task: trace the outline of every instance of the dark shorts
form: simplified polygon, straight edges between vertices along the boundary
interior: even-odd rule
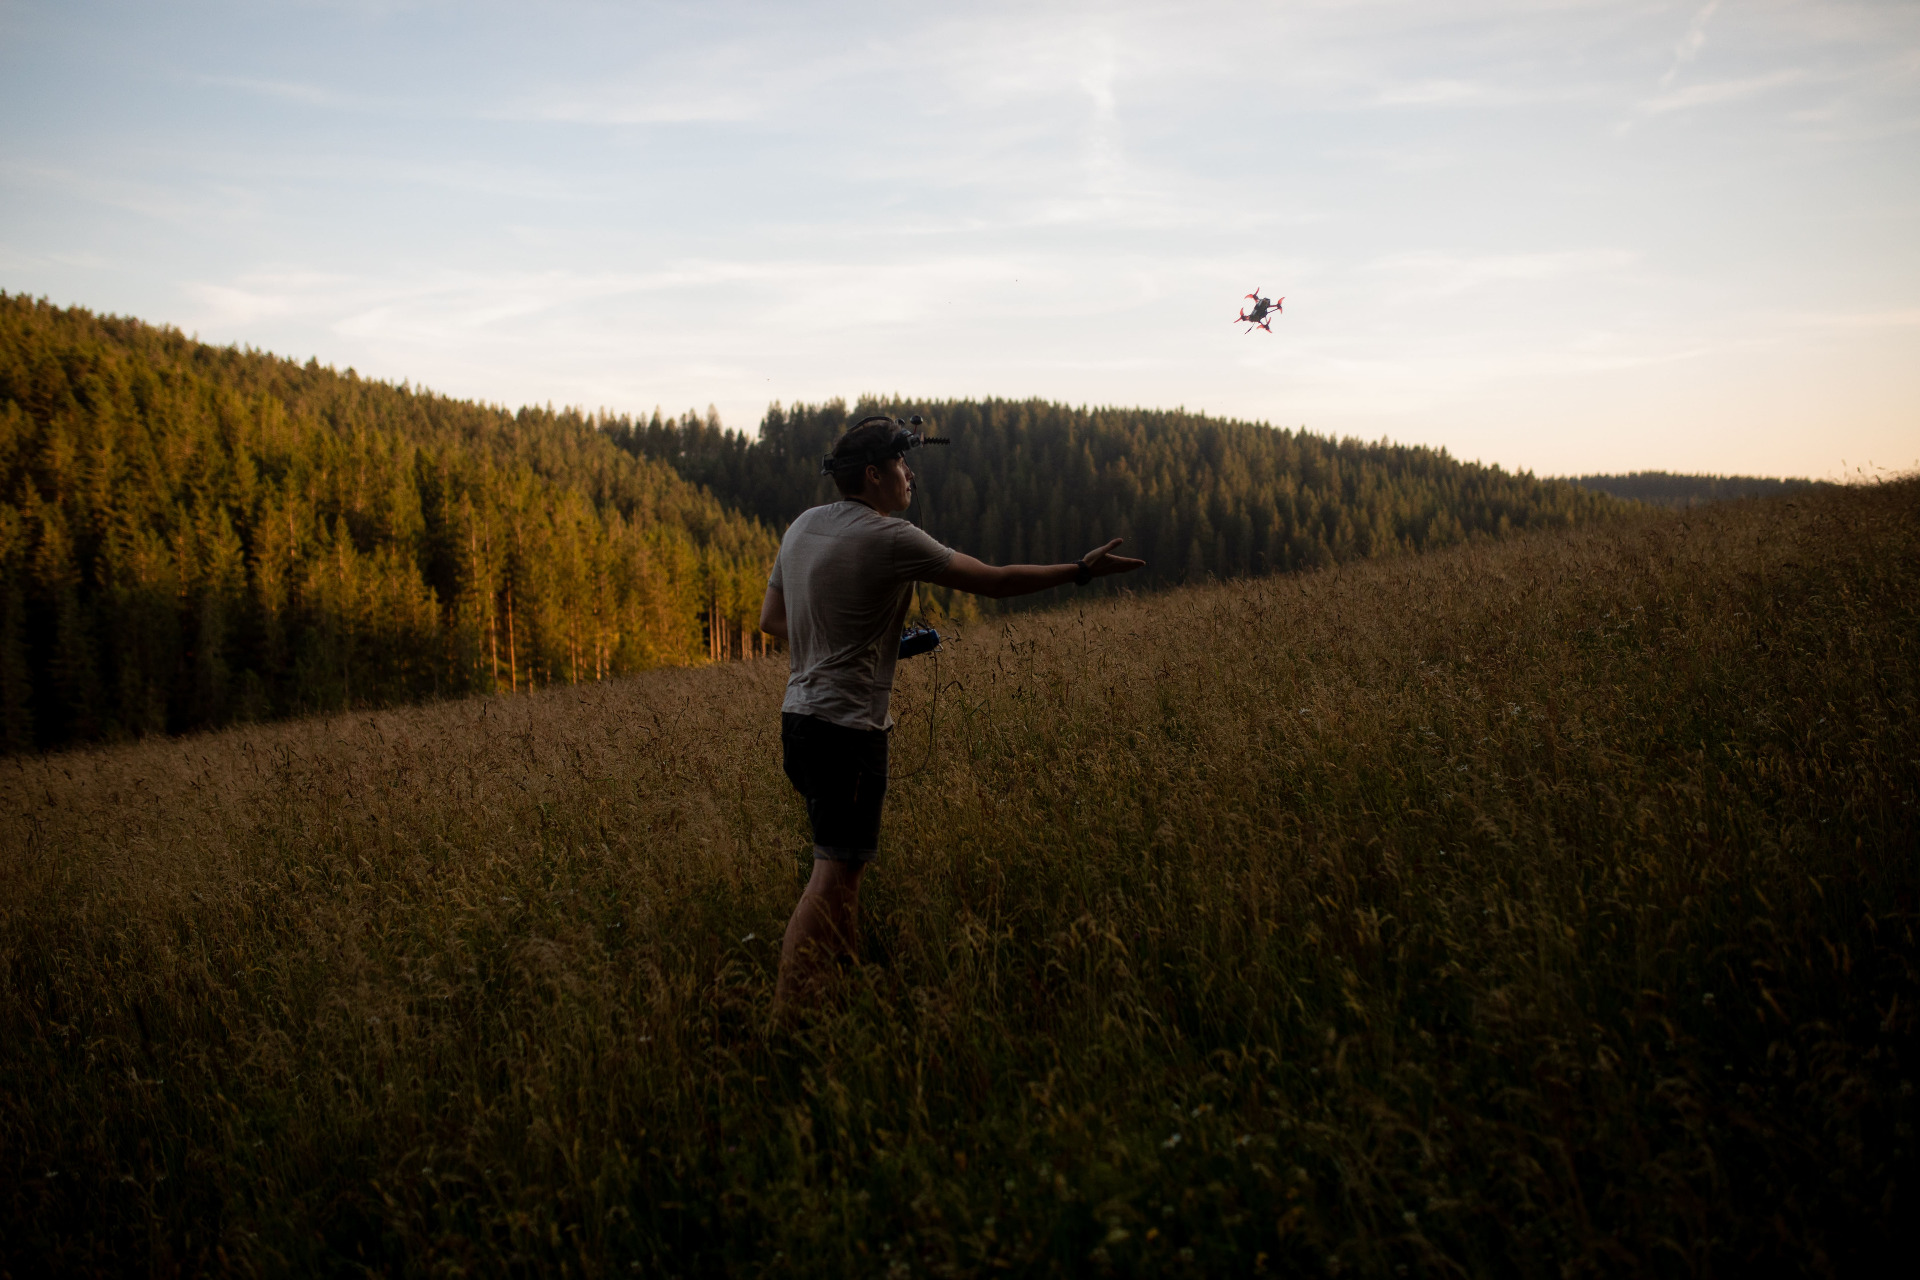
[[[782,737],[785,774],[806,802],[813,833],[815,858],[849,862],[867,862],[875,857],[887,779],[889,734],[885,731],[847,728],[812,716],[782,712]]]

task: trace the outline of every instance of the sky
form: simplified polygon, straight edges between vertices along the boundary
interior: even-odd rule
[[[1189,408],[1334,435],[1443,446],[1457,456],[1550,475],[1649,469],[1838,478],[1920,467],[1920,3],[1771,0],[1194,4],[947,3],[107,3],[0,0],[0,290],[174,325],[187,332],[507,406],[548,403],[625,413],[716,408],[727,425],[753,430],[769,404],[890,393],[913,399],[1037,396],[1076,404]],[[1232,323],[1243,294],[1285,297],[1271,335]]]

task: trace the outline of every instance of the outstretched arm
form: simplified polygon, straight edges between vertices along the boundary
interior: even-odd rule
[[[788,640],[788,622],[784,594],[780,588],[770,586],[765,595],[760,616],[760,629],[783,640]]]
[[[1134,571],[1144,565],[1144,560],[1112,554],[1123,540],[1117,538],[1088,553],[1080,562],[1050,565],[991,566],[963,553],[956,552],[945,571],[929,580],[934,584],[996,599],[1020,596],[1072,583],[1083,564],[1093,578]]]

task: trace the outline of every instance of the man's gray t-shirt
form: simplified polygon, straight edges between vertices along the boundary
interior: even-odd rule
[[[848,500],[806,510],[788,528],[767,585],[784,593],[792,669],[782,709],[858,729],[890,729],[889,704],[900,634],[915,584],[944,572],[955,553],[906,520],[882,515],[860,502]]]

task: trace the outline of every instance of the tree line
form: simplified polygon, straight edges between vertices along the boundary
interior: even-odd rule
[[[250,350],[203,345],[174,330],[0,293],[0,750],[19,751],[305,712],[598,679],[655,666],[729,659],[762,650],[756,614],[779,532],[804,508],[836,498],[819,460],[850,421],[869,412],[923,413],[953,445],[913,456],[921,487],[912,517],[942,541],[995,563],[1066,561],[1113,535],[1149,562],[1142,574],[1084,589],[1092,593],[1332,565],[1587,520],[1612,505],[1604,493],[1452,459],[1442,450],[1343,440],[1187,412],[1073,407],[1037,400],[773,404],[753,436],[724,427],[715,413],[637,418],[479,405]],[[999,605],[928,588],[920,606],[933,620],[1045,603],[1058,592]]]
[[[1657,470],[1616,475],[1584,475],[1571,478],[1574,484],[1621,499],[1674,509],[1685,509],[1705,503],[1751,497],[1766,497],[1813,488],[1825,483],[1805,479],[1668,473]]]
[[[777,544],[771,531],[655,461],[620,449],[579,412],[488,407],[256,352],[197,343],[170,329],[0,293],[0,751],[26,750],[311,711],[599,679],[644,668],[738,655],[754,646],[760,591]]]
[[[1061,562],[1077,558],[1098,540],[1117,536],[1148,562],[1144,571],[1081,590],[1101,592],[1328,566],[1342,561],[1412,553],[1521,530],[1566,527],[1608,511],[1612,499],[1574,484],[1452,459],[1444,450],[1328,437],[1178,410],[1079,408],[1038,400],[895,402],[864,399],[849,410],[843,401],[770,407],[755,437],[725,428],[713,412],[663,419],[598,418],[599,425],[624,451],[659,460],[762,523],[781,531],[799,511],[837,496],[819,473],[821,457],[850,422],[868,413],[924,414],[953,444],[912,454],[920,488],[910,517],[947,544],[992,562]],[[998,607],[1043,606],[1062,592],[1048,592]],[[966,607],[933,592],[935,609]]]

